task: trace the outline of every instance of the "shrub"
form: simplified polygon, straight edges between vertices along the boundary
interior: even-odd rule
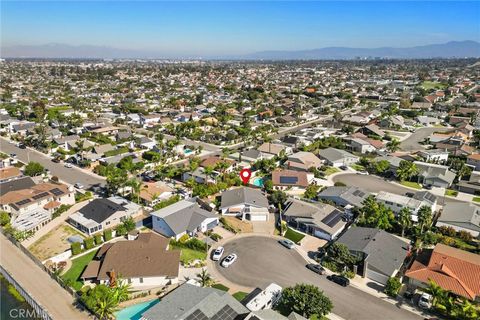
[[[90,249],[94,247],[94,239],[92,238],[88,238],[84,239],[84,245],[86,250]]]
[[[112,239],[112,230],[110,229],[106,229],[108,230],[104,230],[103,235],[105,241],[108,241]]]
[[[127,231],[126,227],[122,224],[118,225],[115,229],[117,236],[122,236],[126,235],[128,231]]]
[[[355,277],[355,273],[353,271],[347,270],[345,271],[344,272],[343,270],[342,275],[350,279],[353,279]]]
[[[103,240],[101,235],[99,234],[98,234],[94,236],[94,239],[95,245],[99,245],[103,243]]]
[[[472,234],[464,230],[462,230],[458,232],[458,237],[462,240],[466,242],[468,242],[472,241],[473,237]]]
[[[185,245],[188,248],[195,250],[206,250],[206,243],[202,242],[204,241],[199,240],[196,238],[192,238],[192,239],[186,242]]]
[[[390,277],[388,280],[384,290],[386,294],[392,297],[396,297],[401,287],[401,285],[400,280],[396,277]]]
[[[324,267],[334,272],[338,272],[340,271],[336,263],[332,262],[334,261],[323,260],[321,263]]]
[[[438,230],[442,235],[451,236],[449,237],[454,237],[456,234],[456,230],[452,227],[448,226],[440,226],[438,229]]]
[[[218,242],[218,241],[222,239],[222,236],[216,233],[212,233],[210,236],[211,239]]]
[[[3,211],[1,212],[0,213],[0,225],[3,226],[4,226],[10,223],[10,216],[7,212]]]
[[[82,249],[81,247],[81,243],[77,242],[75,242],[71,244],[71,248],[73,256],[74,255],[79,255],[77,254],[81,253]]]
[[[188,236],[190,235],[186,234],[182,236],[178,241],[179,243],[184,244],[188,241],[190,237]]]
[[[334,183],[334,186],[346,186],[346,184],[342,182],[338,181]]]

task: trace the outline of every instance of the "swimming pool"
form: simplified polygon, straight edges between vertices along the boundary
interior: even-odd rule
[[[264,179],[260,177],[256,177],[258,178],[254,178],[252,182],[253,185],[259,187],[263,188],[264,184]]]
[[[184,149],[184,154],[187,155],[193,152],[193,150],[189,149]]]
[[[142,314],[160,301],[159,299],[155,299],[153,300],[133,305],[119,311],[115,313],[115,316],[117,320],[140,320]]]

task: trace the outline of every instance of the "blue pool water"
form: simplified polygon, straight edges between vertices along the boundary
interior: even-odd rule
[[[264,182],[263,178],[254,178],[253,182],[251,183],[255,186],[263,188],[262,187],[264,186]]]
[[[189,154],[193,152],[191,149],[184,149],[184,153],[185,155]]]
[[[154,299],[156,300],[149,301],[142,303],[136,304],[121,310],[121,311],[115,313],[115,316],[117,320],[140,320],[142,314],[160,301],[159,299]]]

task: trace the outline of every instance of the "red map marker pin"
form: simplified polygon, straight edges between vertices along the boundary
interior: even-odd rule
[[[240,172],[240,177],[244,184],[246,185],[248,182],[251,176],[251,171],[248,169],[242,169]]]

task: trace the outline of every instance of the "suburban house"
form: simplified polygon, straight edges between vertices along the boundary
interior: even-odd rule
[[[282,213],[282,217],[288,224],[290,226],[300,231],[329,241],[335,239],[342,231],[345,228],[346,222],[342,220],[343,212],[330,205],[322,203],[314,203],[306,202],[301,200],[291,199],[286,204],[285,209]]]
[[[409,253],[409,240],[394,235],[380,229],[360,227],[351,227],[338,239],[338,243],[346,245],[352,254],[357,257],[359,261],[359,271],[362,276],[386,285],[388,278],[396,275],[402,266],[405,259]]]
[[[443,149],[429,149],[431,150],[427,150],[419,151],[417,154],[421,157],[427,162],[431,162],[435,163],[442,164],[446,163],[448,161],[449,153],[447,150]]]
[[[319,157],[324,160],[325,160],[328,165],[335,167],[348,166],[354,164],[359,161],[359,157],[356,156],[344,150],[337,149],[329,147],[331,148],[324,149],[319,151]]]
[[[196,319],[211,320],[230,319],[244,319],[248,315],[250,311],[238,301],[225,291],[213,288],[196,286],[189,283],[185,283],[169,293],[161,299],[159,303],[150,308],[141,315],[141,320],[149,320]]]
[[[437,220],[436,227],[444,226],[451,227],[458,231],[465,231],[469,232],[473,236],[479,238],[480,232],[480,207],[472,203],[462,202],[449,202],[444,205],[442,212],[440,216]]]
[[[218,175],[218,173],[214,171],[213,170],[211,174],[206,174],[205,172],[205,168],[204,168],[200,166],[193,171],[191,172],[185,172],[182,177],[182,180],[185,181],[192,179],[196,182],[202,184],[211,183],[215,183],[215,181],[214,177]]]
[[[194,236],[199,232],[205,232],[212,229],[218,225],[219,216],[203,209],[198,205],[195,199],[189,199],[187,200],[183,200],[151,213],[152,219],[152,226],[153,230],[169,238],[173,237],[177,240],[186,234],[190,236]]]
[[[288,168],[296,170],[309,171],[310,168],[317,168],[322,165],[322,161],[316,156],[313,153],[300,151],[289,156],[286,163]]]
[[[256,149],[260,152],[276,156],[280,156],[282,153],[282,150],[286,156],[292,153],[292,148],[286,146],[281,144],[276,144],[268,142],[265,142],[260,146]]]
[[[37,231],[51,220],[52,213],[62,205],[74,205],[75,199],[73,189],[63,184],[50,182],[35,184],[30,177],[25,177],[14,180],[7,181],[0,184],[1,193],[0,194],[0,209],[8,213],[11,218],[11,226],[20,231]]]
[[[272,178],[273,188],[276,190],[285,190],[289,189],[296,190],[305,190],[308,186],[314,179],[314,174],[303,171],[299,171],[284,169],[277,169],[272,172]]]
[[[113,228],[125,220],[130,217],[134,217],[141,214],[142,210],[140,206],[121,197],[117,196],[112,196],[108,198],[98,198],[91,201],[69,217],[68,222],[74,226],[74,227],[88,235],[103,231],[105,229]]]
[[[471,166],[475,171],[480,171],[480,154],[472,154],[467,156],[467,165]]]
[[[173,194],[174,190],[165,184],[161,182],[150,182],[146,183],[143,183],[140,188],[139,197],[145,205],[152,207],[161,201],[169,199]]]
[[[431,208],[433,213],[434,211],[435,213],[437,200],[436,196],[431,193],[427,192],[419,192],[418,196],[409,197],[392,193],[381,191],[376,195],[376,200],[392,210],[396,215],[404,208],[408,208],[410,211],[412,220],[416,222],[418,219],[417,214],[421,207],[426,206]]]
[[[217,156],[211,156],[213,157],[208,157],[203,160],[200,164],[200,167],[206,168],[209,167],[213,169],[217,172],[227,172],[227,173],[231,172],[235,169],[236,165],[236,162],[230,159],[223,159]],[[225,166],[222,169],[221,166]]]
[[[15,179],[16,179],[22,176],[22,172],[18,168],[13,166],[8,166],[10,167],[6,167],[0,168],[0,183]]]
[[[328,187],[318,194],[319,199],[331,201],[335,203],[336,205],[344,207],[349,206],[357,207],[361,207],[363,202],[370,194],[366,191],[360,188],[353,186],[335,186],[331,187]]]
[[[151,232],[149,233],[139,233],[135,240],[121,241],[113,243],[106,243],[99,249],[94,258],[87,266],[80,277],[86,283],[93,283],[109,285],[120,277],[131,285],[131,290],[144,290],[161,287],[169,284],[173,284],[177,283],[179,270],[180,254],[180,250],[167,250],[170,240]]]
[[[408,279],[409,286],[427,288],[431,279],[443,289],[465,298],[478,301],[480,298],[480,255],[455,248],[439,243],[432,249],[424,249],[417,257],[405,274]]]
[[[241,187],[222,192],[220,210],[222,215],[239,217],[243,220],[260,221],[267,221],[269,218],[269,207],[268,200],[265,194],[260,191],[261,190],[245,187]]]
[[[416,161],[414,162],[419,172],[418,176],[419,178],[419,183],[426,185],[437,187],[446,188],[450,187],[454,180],[456,176],[455,172],[450,171],[448,166],[447,166]]]
[[[371,136],[372,135],[377,136],[381,138],[383,138],[387,135],[386,134],[382,129],[381,131],[380,127],[374,124],[373,124],[362,127],[359,131],[362,133],[367,136]]]
[[[470,176],[469,180],[467,181],[461,180],[457,183],[457,187],[460,192],[463,192],[473,194],[480,194],[480,172],[476,171],[473,171]]]

